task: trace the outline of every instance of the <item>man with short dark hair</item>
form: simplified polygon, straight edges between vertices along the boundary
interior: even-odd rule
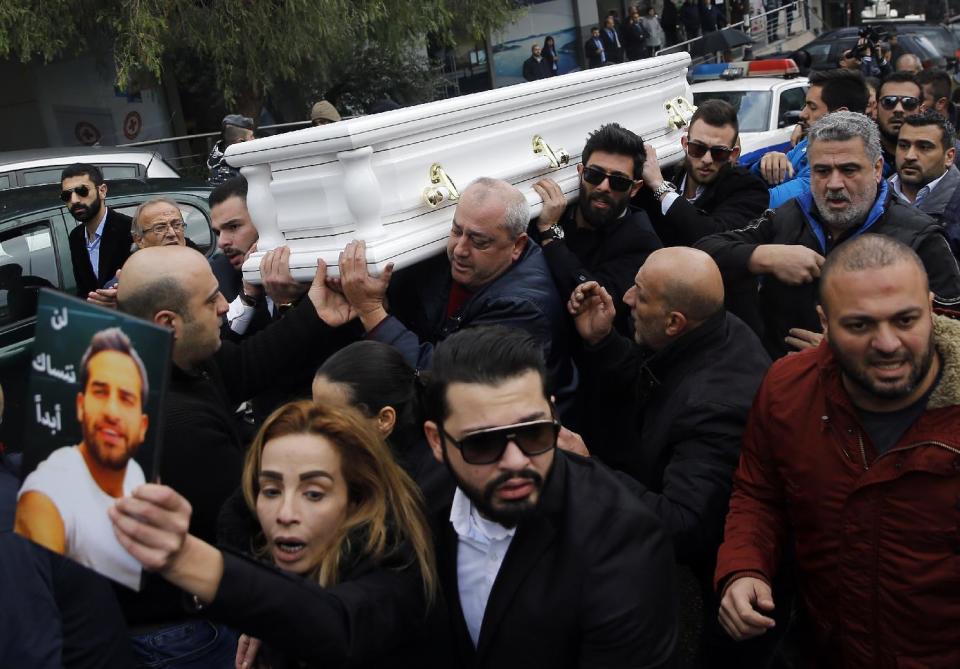
[[[727,282],[754,281],[755,276],[763,277],[757,297],[762,324],[761,336],[769,354],[776,359],[792,351],[818,345],[822,337],[816,312],[816,289],[824,257],[864,232],[888,235],[914,248],[926,267],[937,302],[945,307],[960,303],[960,272],[940,227],[932,219],[893,197],[888,183],[882,179],[883,164],[878,128],[866,115],[843,111],[826,115],[810,128],[808,155],[811,171],[811,193],[788,201],[742,229],[707,237],[697,246],[714,256]]]
[[[208,183],[215,185],[240,174],[238,169],[230,166],[225,159],[225,152],[228,147],[234,144],[254,139],[254,122],[252,118],[237,114],[229,114],[222,119],[222,137],[212,148],[207,159],[207,167],[210,174]]]
[[[897,161],[898,173],[888,179],[895,195],[905,202],[929,215],[943,226],[955,256],[960,255],[960,191],[957,187],[960,183],[960,172],[955,165],[956,153],[956,136],[953,126],[935,111],[929,109],[920,114],[906,117],[899,133],[897,148]]]
[[[654,147],[646,145],[646,158],[642,172],[644,186],[635,199],[636,204],[646,210],[663,245],[692,245],[704,236],[740,227],[761,214],[767,205],[768,195],[764,183],[745,169],[736,165],[740,150],[738,141],[739,127],[736,111],[729,103],[719,100],[707,100],[698,107],[691,120],[687,134],[680,140],[687,157],[673,175],[673,182],[666,180],[661,172]]]
[[[585,53],[587,61],[587,67],[591,69],[608,64],[608,57],[605,51],[604,43],[600,35],[600,27],[594,26],[591,30],[591,34],[584,44]]]
[[[830,112],[843,110],[864,113],[868,105],[869,92],[861,75],[857,72],[841,69],[837,70],[811,72],[804,106],[800,115],[800,124],[804,137],[809,126]],[[765,154],[752,166],[751,171],[765,180],[768,184],[770,197],[769,208],[774,209],[791,199],[809,192],[810,184],[810,171],[806,155],[808,144],[805,137],[792,149],[786,153],[772,151]]]
[[[540,344],[527,334],[514,328],[498,326],[464,329],[438,345],[425,392],[425,434],[436,459],[446,464],[457,485],[452,501],[436,519],[435,533],[439,579],[449,611],[455,666],[504,669],[598,667],[669,667],[678,635],[672,548],[654,517],[606,468],[591,460],[556,449],[559,426],[550,398]]]
[[[918,111],[923,101],[923,90],[913,74],[906,72],[895,72],[884,79],[878,92],[878,104],[877,123],[880,130],[883,162],[883,178],[889,178],[896,171],[896,148],[899,131],[905,117]]]
[[[523,78],[527,81],[535,81],[550,76],[550,72],[547,64],[541,54],[541,47],[538,43],[531,46],[531,55],[523,64],[522,72]]]
[[[955,130],[960,122],[960,110],[951,100],[953,84],[950,74],[939,68],[932,68],[919,73],[916,78],[923,91],[923,104],[926,109],[931,110],[939,114],[952,124]]]
[[[596,280],[611,293],[618,310],[617,329],[627,333],[627,311],[621,299],[632,283],[634,274],[650,253],[662,246],[645,211],[631,209],[630,200],[642,186],[641,174],[646,154],[643,141],[639,136],[613,122],[603,126],[590,134],[583,151],[581,164],[577,165],[580,182],[577,202],[568,205],[564,193],[556,182],[546,176],[532,186],[545,202],[541,214],[529,225],[528,234],[540,244],[561,296],[569,295],[575,286],[587,280]]]
[[[108,189],[99,168],[93,165],[78,163],[66,167],[61,174],[61,199],[74,218],[82,224],[75,227],[69,234],[69,243],[74,276],[78,296],[84,298],[111,281],[130,254],[132,243],[130,217],[109,209],[105,202]]]
[[[544,351],[552,393],[556,395],[561,411],[568,411],[576,386],[576,371],[569,357],[568,320],[541,248],[530,241],[527,232],[530,219],[529,206],[523,194],[513,184],[490,178],[479,178],[462,192],[455,211],[446,252],[399,272],[391,283],[392,265],[378,278],[368,273],[364,241],[349,243],[339,259],[343,291],[370,338],[387,343],[398,349],[413,368],[428,368],[436,345],[460,329],[486,324],[502,324],[522,329],[534,336]],[[389,285],[391,314],[385,311]]]
[[[141,566],[118,544],[106,512],[118,498],[129,494],[145,481],[143,470],[133,457],[145,439],[148,426],[146,407],[149,394],[149,383],[143,362],[126,335],[118,328],[108,328],[95,334],[81,360],[79,378],[80,388],[76,400],[76,416],[81,428],[81,442],[75,446],[65,446],[54,451],[27,476],[19,490],[15,526],[18,533],[57,553],[63,554],[133,589],[140,588]]]
[[[957,493],[960,488],[960,385],[960,323],[935,313],[922,260],[909,247],[885,235],[866,234],[839,246],[822,267],[818,312],[826,343],[775,363],[761,385],[748,421],[715,576],[716,589],[723,597],[718,617],[731,637],[742,640],[763,634],[772,627],[776,596],[771,587],[783,553],[794,554],[799,604],[807,624],[796,627],[800,666],[866,668],[903,666],[960,667],[960,651],[953,637],[942,633],[960,625],[960,584],[956,569]]]

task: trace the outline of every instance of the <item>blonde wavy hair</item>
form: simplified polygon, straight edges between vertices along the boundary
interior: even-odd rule
[[[364,537],[363,553],[378,563],[387,557],[398,553],[403,542],[408,542],[416,558],[421,574],[428,604],[434,600],[437,586],[435,562],[431,537],[422,509],[423,501],[418,487],[394,459],[382,436],[358,410],[352,408],[324,406],[305,400],[286,404],[272,413],[263,424],[246,455],[242,479],[242,491],[248,507],[255,516],[264,446],[273,439],[293,434],[323,435],[333,444],[341,458],[341,468],[348,490],[347,518],[308,575],[325,588],[338,583],[343,559],[355,548],[350,541]],[[261,558],[267,555],[266,541],[261,531],[255,542],[254,551]]]

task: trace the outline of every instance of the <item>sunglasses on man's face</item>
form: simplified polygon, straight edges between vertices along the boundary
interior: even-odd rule
[[[80,198],[84,198],[88,196],[90,189],[87,185],[80,185],[70,189],[63,190],[60,195],[60,199],[65,203],[69,203],[74,193],[76,193]]]
[[[733,149],[721,145],[709,146],[702,142],[695,140],[688,140],[687,145],[687,153],[692,157],[697,159],[701,158],[709,151],[714,162],[726,162],[732,155]]]
[[[886,95],[881,97],[879,101],[882,108],[888,111],[894,110],[897,106],[898,102],[902,104],[904,111],[910,112],[916,110],[919,106],[921,102],[919,98],[912,96],[906,96]]]
[[[635,184],[634,180],[624,176],[607,173],[595,167],[589,166],[583,168],[583,180],[592,185],[597,186],[607,179],[611,190],[617,192],[624,192],[628,190]]]
[[[458,440],[451,436],[441,425],[440,429],[443,436],[459,449],[465,462],[474,465],[484,465],[499,462],[509,442],[513,442],[526,456],[536,456],[547,452],[555,448],[561,425],[554,419],[526,422],[508,426],[491,428],[469,433]]]

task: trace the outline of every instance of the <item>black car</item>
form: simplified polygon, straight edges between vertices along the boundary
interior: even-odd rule
[[[0,190],[0,379],[6,398],[6,411],[0,430],[0,441],[18,450],[26,390],[29,350],[33,337],[38,292],[48,286],[74,295],[76,290],[68,239],[69,233],[78,223],[59,199],[60,184]],[[131,216],[139,204],[155,197],[166,197],[179,204],[186,226],[185,233],[208,257],[217,251],[207,201],[211,187],[201,182],[192,182],[180,179],[152,179],[148,181],[122,180],[108,182],[107,204],[111,208]]]
[[[859,38],[860,27],[849,27],[826,32],[799,49],[810,56],[810,69],[817,70],[837,68],[842,53],[856,46]],[[923,34],[907,32],[914,24],[897,24],[896,29],[898,47],[904,52],[918,55],[925,70],[932,67],[947,69],[948,64],[945,56],[938,52],[937,48],[929,38]],[[886,26],[891,33],[890,26]]]

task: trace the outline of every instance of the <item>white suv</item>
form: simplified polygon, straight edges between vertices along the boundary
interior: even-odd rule
[[[60,182],[61,170],[74,163],[90,163],[100,168],[106,180],[146,178],[175,178],[180,176],[175,169],[165,162],[159,153],[146,149],[114,147],[64,147],[30,150],[22,150],[0,153],[0,190]]]

